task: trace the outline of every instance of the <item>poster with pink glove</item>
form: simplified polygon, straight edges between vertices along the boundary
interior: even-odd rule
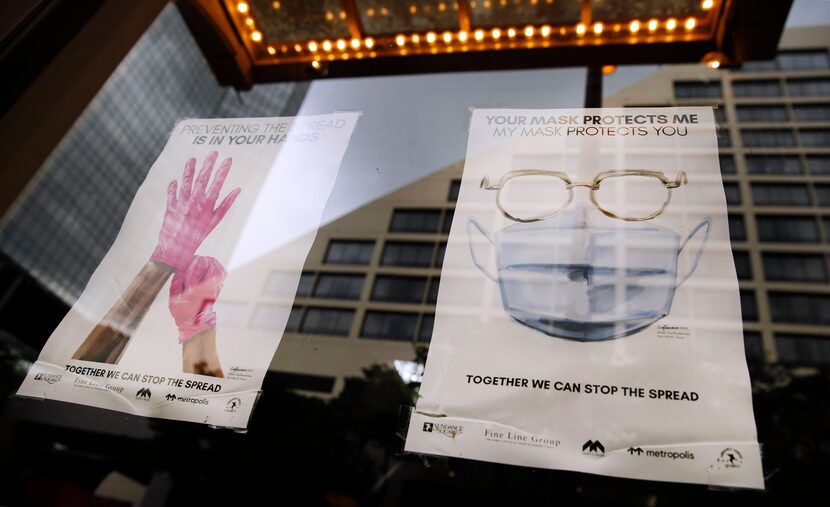
[[[89,281],[83,293],[49,339],[18,391],[18,395],[72,402],[140,415],[245,429],[267,371],[287,323],[305,259],[315,237],[359,113],[338,113],[294,118],[192,119],[179,122],[134,198],[115,241]],[[267,307],[268,323],[257,317]]]

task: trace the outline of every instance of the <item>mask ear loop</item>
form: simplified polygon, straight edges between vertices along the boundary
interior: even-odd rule
[[[684,241],[680,248],[680,252],[682,252],[689,241],[703,229],[704,231],[704,236],[701,245],[696,253],[691,267],[682,279],[677,285],[678,286],[682,285],[695,271],[709,237],[712,221],[711,217],[706,217],[691,232]]]
[[[486,238],[493,248],[495,248],[495,244],[492,238],[478,222],[473,218],[469,218],[467,222],[467,232],[469,239],[469,247],[471,256],[474,263],[477,267],[486,277],[495,282],[498,282],[497,277],[488,270],[479,260],[475,252],[473,240],[474,233],[472,227],[478,230],[478,233]]]

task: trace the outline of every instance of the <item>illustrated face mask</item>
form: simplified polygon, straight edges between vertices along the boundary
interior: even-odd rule
[[[474,218],[467,223],[472,260],[487,277],[498,282],[505,311],[518,322],[549,335],[578,341],[600,341],[623,337],[640,331],[669,313],[676,288],[694,272],[709,235],[712,220],[707,217],[699,223],[685,239],[665,227],[600,218],[588,218],[593,211],[577,206],[556,217],[536,222],[511,225],[491,236]],[[497,273],[487,269],[480,261],[484,256],[476,252],[475,229],[484,236],[495,249]],[[699,234],[703,235],[689,269],[678,278],[678,258],[690,239]]]

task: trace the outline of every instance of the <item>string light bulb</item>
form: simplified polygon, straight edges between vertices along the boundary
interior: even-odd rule
[[[684,25],[686,30],[693,30],[695,27],[697,23],[695,17],[691,17],[686,20],[686,21]]]
[[[593,26],[593,30],[594,34],[599,35],[603,32],[604,27],[602,23],[600,22],[596,22]]]
[[[549,25],[545,25],[541,27],[540,32],[543,37],[549,37],[551,33],[552,29]]]
[[[507,34],[509,38],[514,38],[516,35],[516,29],[512,27],[511,27],[507,29]]]
[[[457,37],[460,42],[466,42],[468,38],[468,34],[467,32],[462,30],[461,32],[460,30],[457,36]]]
[[[437,39],[437,35],[433,32],[428,32],[426,35],[426,39],[428,43],[433,44]]]
[[[673,31],[677,26],[677,20],[673,18],[671,18],[667,20],[665,25],[667,30],[669,31]]]
[[[404,46],[404,45],[406,41],[406,37],[402,34],[398,34],[395,38],[395,41],[398,46]]]
[[[255,31],[251,33],[251,38],[253,41],[258,42],[262,40],[262,33],[259,31]]]
[[[640,23],[638,20],[634,20],[629,23],[629,31],[632,33],[637,33],[640,29]]]
[[[249,8],[248,4],[244,2],[240,2],[237,4],[237,8],[238,12],[243,13],[243,14],[248,12]]]
[[[584,24],[581,23],[576,26],[576,33],[581,36],[585,34],[586,30],[586,28]]]
[[[710,10],[714,5],[714,1],[712,0],[704,0],[701,4],[702,9],[705,10]]]
[[[360,39],[356,38],[352,38],[350,42],[351,47],[356,50],[360,48],[361,43]]]
[[[484,38],[484,31],[481,29],[476,29],[474,33],[474,39],[479,42],[483,40]]]
[[[345,40],[343,39],[339,39],[336,43],[337,48],[341,51],[345,50],[347,45]]]
[[[491,31],[491,35],[493,39],[498,40],[501,36],[501,30],[497,28],[495,28]]]
[[[316,52],[318,49],[318,44],[314,41],[310,41],[307,46],[310,52]]]
[[[267,52],[271,55],[275,55],[276,53],[276,49],[272,46],[268,46],[267,48]]]
[[[448,43],[452,42],[452,33],[448,31],[447,31],[443,33],[442,38],[444,42],[450,44]]]
[[[368,37],[364,39],[364,45],[369,49],[371,49],[374,45],[374,41],[372,37]]]
[[[651,19],[648,23],[647,27],[650,32],[653,32],[657,29],[658,25],[658,20],[655,19]]]
[[[534,37],[533,36],[535,32],[535,28],[533,26],[529,25],[524,29],[524,35],[528,38]]]

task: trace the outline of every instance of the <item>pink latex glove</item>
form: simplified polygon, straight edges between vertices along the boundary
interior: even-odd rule
[[[197,334],[216,326],[216,317],[213,306],[222,288],[226,272],[218,260],[212,257],[194,256],[185,270],[177,271],[173,276],[170,289],[169,308],[179,330],[179,343],[183,343]]]
[[[190,157],[185,166],[180,193],[177,197],[177,180],[170,181],[167,192],[167,206],[157,245],[150,259],[178,270],[186,269],[199,246],[226,214],[239,194],[241,188],[236,188],[228,194],[218,207],[214,208],[232,163],[232,158],[224,159],[208,191],[208,183],[218,153],[214,150],[205,159],[194,187],[193,182],[196,160]]]

